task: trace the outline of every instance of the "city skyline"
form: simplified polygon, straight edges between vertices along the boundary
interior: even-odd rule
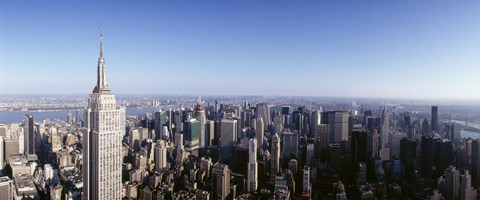
[[[480,71],[478,53],[480,26],[473,20],[478,18],[478,2],[438,2],[434,4],[407,1],[403,2],[296,2],[246,1],[226,2],[210,1],[201,3],[188,1],[134,4],[126,1],[114,5],[109,2],[91,3],[46,1],[42,3],[26,1],[22,2],[1,2],[0,15],[0,74],[4,77],[0,82],[0,94],[40,94],[44,93],[65,94],[81,94],[89,91],[94,80],[96,51],[99,45],[95,44],[100,23],[104,23],[105,44],[110,47],[105,53],[107,58],[106,67],[113,89],[120,94],[159,94],[321,96],[389,98],[448,99],[480,99],[480,94],[475,94],[475,86],[480,83],[475,76]],[[21,76],[7,76],[17,74]]]

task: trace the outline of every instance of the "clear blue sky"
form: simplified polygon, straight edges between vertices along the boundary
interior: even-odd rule
[[[98,36],[100,23],[104,23],[104,43],[108,82],[114,93],[161,94],[204,94],[346,96],[390,98],[423,98],[480,99],[480,1],[333,1],[257,1],[241,0],[219,1],[191,1],[0,1],[0,93],[22,93],[89,94],[96,83],[96,69],[99,52]]]

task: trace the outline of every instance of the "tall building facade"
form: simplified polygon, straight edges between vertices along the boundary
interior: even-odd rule
[[[271,118],[270,113],[270,108],[268,103],[260,103],[256,105],[256,116],[257,118],[260,117],[263,119],[263,124],[264,128],[268,128],[268,124],[269,125],[271,121],[270,118]],[[258,124],[257,125],[258,127]]]
[[[331,111],[329,112],[328,113],[328,124],[330,128],[330,142],[335,142],[347,141],[348,139],[348,124],[349,112],[343,111]]]
[[[205,147],[208,147],[213,144],[213,141],[215,137],[215,121],[211,120],[207,120],[205,124]]]
[[[221,133],[219,141],[220,149],[220,159],[228,160],[232,160],[233,148],[237,138],[237,120],[227,119],[222,119],[221,122],[221,126],[220,131]]]
[[[35,132],[34,123],[34,119],[33,115],[29,114],[26,114],[25,117],[24,136],[24,151],[25,157],[26,155],[29,160],[36,160],[35,145],[36,136]]]
[[[160,172],[167,167],[167,151],[166,144],[164,140],[158,140],[154,149],[154,154],[155,170],[158,172]]]
[[[204,103],[200,102],[198,102],[195,108],[195,117],[197,121],[198,121],[200,125],[199,140],[199,147],[202,148],[209,146],[205,144],[207,144],[206,137],[206,126],[205,128],[206,121],[205,108]]]
[[[213,199],[222,200],[227,199],[227,197],[230,193],[230,178],[231,172],[228,166],[228,165],[223,164],[219,163],[216,163],[213,167],[212,173],[213,175],[212,183]]]
[[[478,199],[475,197],[472,198],[471,194],[472,192],[471,181],[471,177],[468,170],[465,170],[464,174],[461,177],[461,196],[460,196],[462,200]]]
[[[4,176],[0,177],[0,199],[14,199],[14,190],[15,192],[13,181],[7,176]]]
[[[255,135],[257,143],[258,156],[259,155],[260,155],[263,144],[264,130],[263,119],[261,117],[257,117],[256,120]]]
[[[471,177],[472,185],[475,187],[479,186],[480,176],[480,139],[477,139],[472,141],[472,149],[471,166],[471,170],[472,172]]]
[[[183,132],[185,143],[185,149],[193,154],[198,155],[198,151],[200,138],[201,127],[200,122],[193,118],[183,123]]]
[[[276,132],[275,134],[272,138],[271,157],[270,177],[270,181],[275,181],[276,174],[280,171],[280,138],[278,134]]]
[[[165,133],[164,134],[163,127],[166,125],[167,121],[167,113],[164,111],[158,111],[154,113],[154,124],[155,136],[155,140],[157,140],[162,139],[167,140],[169,135]]]
[[[282,134],[282,146],[283,144],[282,153],[282,158],[286,161],[290,160],[292,158],[298,159],[299,158],[298,154],[299,142],[299,134],[296,132],[285,132],[283,133]]]
[[[460,199],[461,186],[460,177],[460,173],[455,167],[451,166],[446,170],[445,175],[445,198],[448,199]]]
[[[318,125],[322,124],[321,123],[321,117],[322,109],[320,108],[321,109],[312,112],[310,126],[310,134],[307,136],[310,138],[314,138],[316,133],[317,133]]]
[[[384,106],[382,116],[381,136],[381,148],[379,154],[382,160],[389,160],[391,155],[389,141],[390,130],[389,129],[389,123],[388,112],[386,106],[386,104],[384,104]]]
[[[257,153],[257,142],[255,138],[253,138],[249,140],[249,154],[248,173],[248,188],[247,188],[249,192],[254,192],[257,190],[258,180],[258,172]]]
[[[273,122],[274,124],[274,131],[278,133],[279,133],[283,132],[284,128],[284,119],[282,115],[281,116],[279,112],[276,112],[274,116]]]
[[[368,158],[369,158],[368,153],[368,146],[367,148],[368,142],[367,144],[368,138],[367,133],[363,131],[353,131],[352,133],[351,150],[352,161],[356,163],[361,162],[366,163]]]
[[[125,132],[125,108],[117,108],[115,96],[107,85],[105,67],[105,61],[103,55],[103,47],[102,43],[103,37],[101,31],[100,36],[100,56],[98,60],[97,73],[97,83],[93,91],[89,96],[87,109],[85,111],[85,127],[88,133],[83,136],[83,167],[82,171],[83,179],[83,199],[95,200],[112,199],[122,199],[122,138]]]

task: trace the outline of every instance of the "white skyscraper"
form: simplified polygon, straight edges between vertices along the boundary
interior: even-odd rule
[[[19,150],[18,153],[23,153],[25,148],[24,146],[25,134],[24,128],[19,128],[18,143]],[[8,159],[10,158],[5,158]]]
[[[83,136],[83,199],[96,200],[109,200],[113,199],[118,200],[122,198],[122,138],[125,132],[125,108],[117,108],[115,96],[111,91],[107,85],[102,41],[103,39],[102,32],[100,32],[100,56],[98,60],[97,83],[93,91],[89,96],[87,109],[85,111],[85,126],[87,129],[87,134]]]
[[[167,151],[166,144],[164,140],[158,140],[154,150],[154,154],[155,170],[158,172],[160,172],[167,167]]]
[[[271,156],[270,179],[271,182],[274,182],[277,174],[280,170],[280,138],[276,132],[272,138]]]
[[[258,155],[260,155],[260,151],[262,148],[263,143],[264,131],[263,119],[261,117],[257,117],[256,120],[255,136],[256,138],[257,143]]]
[[[258,172],[257,155],[257,142],[255,138],[253,138],[249,140],[249,154],[248,173],[248,191],[251,192],[255,192],[257,189],[258,181],[257,177]]]
[[[273,120],[274,124],[274,129],[276,133],[280,133],[283,132],[284,128],[284,117],[277,112],[275,115]]]
[[[200,99],[199,99],[195,108],[195,115],[197,122],[198,120],[200,125],[199,140],[199,147],[202,148],[206,147],[207,146],[206,144],[205,129],[206,119],[205,112],[204,103],[202,103]]]

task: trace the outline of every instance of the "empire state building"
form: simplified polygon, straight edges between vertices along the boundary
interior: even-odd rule
[[[85,111],[85,121],[84,125],[87,131],[83,137],[83,165],[82,169],[83,181],[83,191],[82,198],[92,200],[118,200],[122,198],[122,157],[121,159],[122,138],[125,132],[125,109],[117,107],[115,96],[111,91],[106,81],[105,62],[103,55],[103,36],[101,29],[100,34],[100,55],[98,60],[97,73],[97,83],[88,99],[88,105]]]

